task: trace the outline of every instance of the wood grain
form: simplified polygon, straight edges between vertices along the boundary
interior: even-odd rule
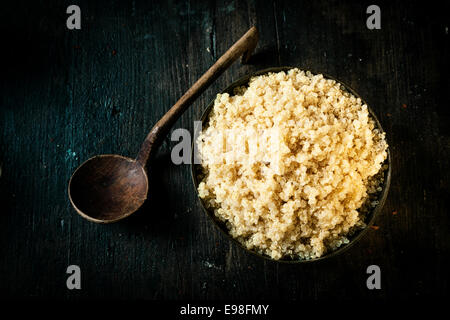
[[[45,1],[7,3],[2,9],[3,49],[8,58],[1,61],[0,100],[0,198],[2,205],[0,220],[0,293],[10,297],[102,298],[193,299],[279,299],[285,301],[304,299],[387,299],[442,296],[448,295],[449,237],[450,110],[448,106],[449,35],[444,11],[429,3],[417,4],[394,1],[381,4],[382,30],[366,29],[366,4],[347,1],[292,2],[288,1],[216,1],[149,2],[79,1],[82,12],[82,30],[70,31],[65,28],[65,3]],[[355,89],[373,108],[386,132],[392,155],[392,183],[386,204],[373,229],[351,249],[335,259],[310,265],[292,266],[267,262],[244,252],[219,233],[204,214],[195,196],[187,165],[176,166],[170,160],[170,149],[177,143],[165,138],[155,158],[150,195],[154,195],[138,213],[114,225],[102,226],[85,221],[72,210],[65,190],[72,171],[85,160],[96,154],[115,153],[133,157],[151,127],[226,49],[252,25],[258,26],[260,37],[255,57],[245,67],[234,63],[171,127],[193,129],[193,124],[217,92],[247,73],[273,66],[292,65],[332,75]],[[372,291],[366,289],[366,267],[372,264],[380,265],[382,273],[382,290]],[[79,265],[82,272],[82,290],[66,290],[66,267],[71,264]]]

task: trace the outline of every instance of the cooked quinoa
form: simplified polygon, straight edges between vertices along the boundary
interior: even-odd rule
[[[247,87],[239,87],[233,95],[218,93],[207,126],[197,139],[203,173],[198,188],[199,196],[221,221],[225,222],[230,234],[249,249],[265,254],[274,259],[288,258],[301,259],[316,258],[348,242],[348,235],[356,229],[365,227],[363,209],[373,194],[380,190],[380,175],[383,163],[387,156],[387,145],[384,134],[379,131],[362,101],[343,89],[338,82],[294,68],[286,72],[270,73],[252,78]]]

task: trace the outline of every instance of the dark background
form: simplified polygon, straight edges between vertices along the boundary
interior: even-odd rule
[[[368,30],[366,9],[373,1],[186,1],[180,2],[122,1],[36,1],[1,4],[0,135],[0,295],[8,297],[101,298],[190,299],[383,299],[443,296],[448,293],[449,220],[447,202],[449,198],[450,115],[448,70],[449,44],[447,13],[440,5],[424,0],[421,5],[404,1],[376,2],[381,8],[381,30]],[[372,229],[353,247],[341,255],[325,261],[301,265],[286,265],[263,260],[244,251],[221,234],[202,211],[192,184],[189,165],[176,166],[170,162],[170,149],[176,143],[167,138],[150,170],[152,189],[145,207],[135,215],[113,225],[99,225],[84,220],[71,208],[67,194],[67,183],[75,168],[94,154],[116,153],[134,157],[149,129],[217,58],[253,24],[259,28],[260,40],[251,65],[234,64],[202,95],[173,127],[192,130],[194,122],[218,92],[242,75],[272,66],[291,65],[326,73],[350,85],[365,99],[376,113],[386,132],[392,155],[392,184],[385,207],[376,221],[377,229]],[[71,3],[81,6],[82,30],[66,29],[66,9]],[[373,263],[381,267],[382,290],[366,289],[366,268]],[[68,290],[66,268],[73,263],[81,267],[82,290]]]

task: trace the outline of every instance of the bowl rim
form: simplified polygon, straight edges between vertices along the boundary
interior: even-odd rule
[[[391,175],[392,167],[390,147],[388,143],[387,152],[387,157],[383,164],[388,166],[384,173],[384,180],[382,186],[382,190],[379,194],[378,203],[365,217],[366,228],[355,230],[354,234],[350,236],[349,243],[342,245],[336,249],[317,258],[309,259],[274,259],[266,255],[247,248],[241,243],[230,235],[224,223],[216,218],[213,212],[207,208],[203,200],[199,195],[198,188],[199,181],[196,172],[202,165],[194,163],[194,146],[195,142],[193,138],[191,145],[191,158],[190,156],[191,177],[198,200],[204,212],[218,229],[230,240],[235,243],[246,252],[269,261],[285,264],[312,263],[325,260],[332,257],[335,257],[345,252],[363,237],[374,223],[375,220],[379,215],[386,201],[391,181]],[[221,94],[226,93],[233,93],[234,88],[248,84],[249,80],[253,77],[270,73],[285,71],[296,68],[303,71],[308,71],[315,75],[321,74],[324,78],[333,80],[340,84],[342,89],[361,99],[362,103],[366,105],[370,115],[375,122],[377,128],[383,133],[385,133],[377,117],[367,102],[352,88],[345,83],[325,73],[317,73],[308,69],[304,69],[297,67],[281,66],[283,67],[272,67],[259,70],[243,76],[233,82],[220,92]],[[215,97],[207,106],[201,115],[202,129],[208,121],[208,118],[214,105]]]

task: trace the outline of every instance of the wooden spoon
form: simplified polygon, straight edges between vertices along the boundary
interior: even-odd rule
[[[252,27],[222,56],[215,63],[175,104],[155,125],[145,139],[138,154],[136,159],[111,154],[94,156],[79,166],[73,174],[69,182],[68,191],[70,201],[75,210],[84,218],[97,223],[109,223],[117,221],[130,215],[140,208],[146,199],[149,185],[146,169],[147,160],[157,149],[159,144],[166,135],[173,124],[196,98],[242,54],[242,63],[247,62],[258,41],[258,33],[256,28]]]

